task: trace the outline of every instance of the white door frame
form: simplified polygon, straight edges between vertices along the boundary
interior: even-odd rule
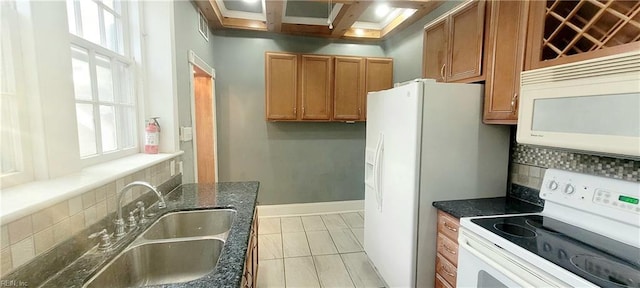
[[[194,159],[193,163],[194,169],[194,183],[198,183],[198,168],[197,145],[195,105],[194,76],[193,77],[194,66],[202,70],[206,73],[211,76],[212,80],[212,86],[211,84],[212,94],[213,128],[214,129],[213,133],[214,137],[213,142],[214,160],[215,178],[217,183],[218,179],[218,164],[217,141],[218,137],[217,132],[216,96],[215,91],[215,69],[208,65],[205,61],[198,57],[194,51],[189,50],[188,55],[190,71],[189,79],[190,85],[191,118],[193,135],[192,143]]]

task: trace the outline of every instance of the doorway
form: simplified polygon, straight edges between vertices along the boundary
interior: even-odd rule
[[[216,125],[215,102],[215,72],[191,51],[190,57],[192,76],[191,75],[192,99],[192,113],[194,161],[194,167],[195,181],[198,183],[215,183],[217,180],[217,140]]]

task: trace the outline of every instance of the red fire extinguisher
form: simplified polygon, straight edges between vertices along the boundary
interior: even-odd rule
[[[159,150],[159,140],[160,126],[157,120],[160,117],[152,117],[147,123],[145,130],[145,141],[144,152],[148,154],[157,154]]]

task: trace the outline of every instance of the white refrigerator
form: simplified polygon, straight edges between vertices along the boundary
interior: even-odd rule
[[[506,196],[509,155],[509,127],[502,125],[486,125],[482,123],[483,84],[459,84],[437,83],[431,79],[422,79],[408,82],[389,90],[368,93],[367,102],[366,144],[365,167],[365,204],[364,249],[372,263],[389,287],[433,287],[436,252],[436,210],[432,205],[432,201]]]

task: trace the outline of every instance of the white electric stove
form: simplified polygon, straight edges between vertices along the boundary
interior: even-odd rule
[[[640,287],[640,182],[631,182],[587,175],[552,169],[547,169],[539,196],[546,201],[544,209],[541,213],[462,218],[459,236],[459,252],[457,278],[458,287]]]

